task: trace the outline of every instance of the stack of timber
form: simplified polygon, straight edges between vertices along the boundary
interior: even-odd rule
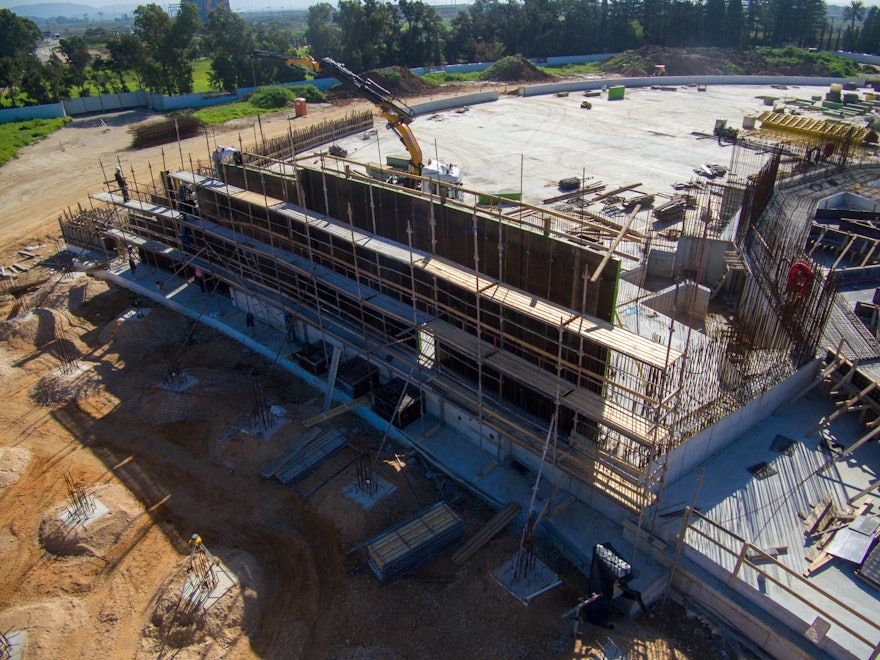
[[[687,197],[676,195],[669,201],[654,208],[653,214],[656,219],[662,222],[666,222],[680,220],[684,218],[687,206]]]
[[[261,474],[266,478],[274,477],[286,485],[294,484],[312,471],[322,462],[341,449],[346,443],[345,439],[335,428],[323,431],[319,428],[313,428],[307,432],[287,450],[266,467]]]
[[[444,502],[440,502],[395,525],[373,539],[366,545],[367,561],[370,567],[382,584],[387,584],[402,577],[419,567],[440,556],[463,540],[464,526],[462,519]]]
[[[452,560],[456,565],[460,565],[466,561],[493,538],[521,513],[521,506],[511,501],[491,519],[452,556]]]
[[[129,129],[133,136],[132,148],[142,148],[164,144],[196,135],[201,131],[203,125],[201,121],[191,115],[181,114],[173,118],[150,123]]]

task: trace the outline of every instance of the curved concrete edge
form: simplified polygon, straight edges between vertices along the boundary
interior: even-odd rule
[[[491,91],[474,93],[460,96],[449,97],[412,105],[411,108],[415,111],[416,115],[422,115],[440,111],[464,106],[497,101],[499,97],[499,93],[496,89]]]
[[[648,87],[653,85],[674,86],[703,85],[781,85],[819,87],[834,84],[854,83],[859,87],[865,87],[865,79],[849,79],[826,77],[788,76],[736,76],[715,75],[711,76],[676,76],[654,77],[615,78],[550,83],[526,86],[522,88],[522,96],[534,96],[566,91],[582,91],[600,89],[604,86],[621,86],[633,88]]]
[[[185,305],[176,302],[172,299],[109,270],[96,270],[92,272],[94,277],[107,281],[134,292],[193,320],[211,327],[215,329],[251,350],[275,362],[321,392],[326,391],[327,386],[325,381],[313,375],[289,360],[276,356],[276,352],[268,348],[258,341],[246,334],[237,330],[230,325],[209,315],[199,313]],[[334,393],[333,399],[341,403],[347,403],[350,398],[340,393]],[[244,315],[235,307],[237,313]]]

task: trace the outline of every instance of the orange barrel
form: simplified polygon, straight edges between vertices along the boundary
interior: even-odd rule
[[[307,116],[307,103],[305,98],[299,97],[294,100],[295,116],[298,117]]]

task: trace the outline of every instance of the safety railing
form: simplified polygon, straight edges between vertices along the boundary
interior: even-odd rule
[[[870,649],[870,660],[880,657],[880,642],[873,642],[847,624],[827,608],[815,603],[819,598],[826,599],[877,633],[875,639],[880,639],[880,623],[866,616],[808,580],[760,548],[720,525],[691,507],[686,507],[684,522],[687,532],[692,532],[707,540],[722,551],[737,559],[727,583],[728,587],[733,588],[742,570],[746,567],[753,569],[761,578],[772,583],[814,611],[824,619],[843,630]],[[707,525],[710,529],[723,534],[734,541],[729,545],[694,524],[694,519]],[[793,585],[787,584],[768,571],[768,567],[774,567],[793,579]]]

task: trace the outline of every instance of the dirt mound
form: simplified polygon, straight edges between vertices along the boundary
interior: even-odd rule
[[[96,373],[89,369],[83,369],[75,365],[70,365],[67,372],[59,370],[43,376],[35,383],[30,392],[30,398],[37,406],[61,406],[71,402],[86,398],[96,392],[101,385],[101,379]]]
[[[181,590],[188,577],[189,557],[184,558],[179,561],[176,569],[163,585],[148,624],[143,628],[139,658],[153,658],[170,648],[178,650],[172,656],[179,659],[235,657],[234,649],[239,644],[248,645],[247,635],[252,634],[253,616],[245,617],[246,609],[256,608],[257,595],[262,588],[262,575],[259,565],[253,557],[245,551],[216,548],[211,551],[238,580],[239,585],[233,587],[207,610],[181,600]]]
[[[505,82],[530,82],[547,80],[553,77],[549,74],[541,71],[521,55],[516,55],[501,58],[479,76],[481,80]]]
[[[14,447],[9,447],[5,448],[0,448],[0,491],[14,483],[22,476],[30,461],[31,455],[27,449]]]
[[[0,321],[0,343],[6,343],[10,349],[25,351],[34,348],[40,348],[51,342],[66,329],[70,326],[70,322],[63,313],[53,309],[40,308],[8,320]]]
[[[70,657],[67,645],[70,639],[81,633],[89,625],[89,616],[85,604],[81,599],[65,597],[52,597],[0,612],[0,629],[5,633],[20,631],[26,631],[25,651],[22,657],[29,658],[53,658]]]
[[[40,299],[40,307],[59,310],[64,310],[75,315],[81,307],[96,297],[108,291],[110,287],[107,282],[93,278],[83,273],[72,273],[72,279],[65,279],[60,282],[56,279],[46,284],[37,295]]]
[[[123,487],[113,484],[104,484],[85,491],[95,500],[96,507],[99,503],[106,508],[106,512],[96,519],[90,520],[86,526],[76,525],[67,525],[59,516],[64,515],[70,505],[68,500],[58,503],[47,511],[40,525],[39,540],[42,547],[47,551],[57,556],[73,556],[87,554],[94,556],[101,556],[116,544],[132,523],[142,512],[142,508]]]
[[[600,65],[600,71],[634,77],[655,74],[657,65],[663,65],[667,74],[672,76],[701,75],[774,75],[819,76],[857,75],[859,69],[854,64],[851,71],[833,71],[821,55],[797,49],[788,49],[772,53],[759,51],[740,52],[732,49],[712,48],[675,48],[647,45],[638,49],[624,52],[611,58]]]
[[[408,68],[397,66],[366,71],[363,75],[364,78],[370,79],[396,96],[413,96],[431,92],[435,87],[413,73]]]

